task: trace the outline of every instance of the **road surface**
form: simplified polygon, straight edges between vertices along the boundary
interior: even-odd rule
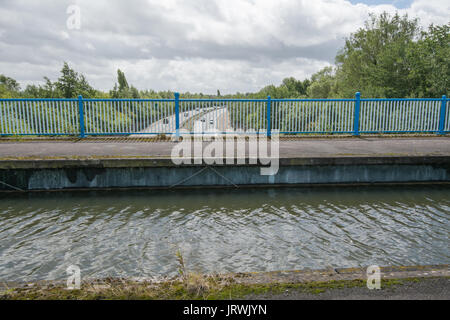
[[[155,122],[143,130],[140,131],[136,134],[130,135],[130,137],[148,137],[149,135],[144,133],[172,133],[176,131],[176,115],[174,114],[170,116]],[[191,118],[198,114],[203,113],[202,109],[196,109],[180,113],[180,125],[184,123]],[[138,134],[143,133],[145,134]]]

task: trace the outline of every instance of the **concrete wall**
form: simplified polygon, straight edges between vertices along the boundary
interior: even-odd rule
[[[305,158],[300,161],[282,161],[278,174],[274,176],[260,176],[260,167],[248,165],[238,166],[216,166],[212,167],[202,166],[166,166],[162,163],[149,165],[125,165],[119,161],[114,165],[106,165],[100,161],[93,163],[83,163],[61,164],[55,165],[51,163],[43,167],[33,162],[32,167],[14,164],[14,168],[0,167],[0,190],[12,190],[16,188],[27,190],[50,190],[88,188],[144,187],[219,186],[246,185],[275,185],[361,183],[396,183],[419,182],[450,182],[450,170],[449,159],[443,159],[431,161],[425,159],[413,161],[375,161],[368,159],[361,161],[339,161],[335,159],[326,164],[324,159],[314,162],[306,161],[307,164],[298,164],[301,162],[305,163]]]

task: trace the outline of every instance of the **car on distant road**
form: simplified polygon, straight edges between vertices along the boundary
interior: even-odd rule
[[[169,122],[170,121],[166,118],[163,119],[163,124],[168,124]]]
[[[212,118],[209,122],[210,124],[214,124],[214,120]]]

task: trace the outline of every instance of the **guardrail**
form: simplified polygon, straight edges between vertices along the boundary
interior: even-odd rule
[[[269,136],[275,131],[282,134],[349,134],[358,135],[368,133],[428,133],[445,134],[450,132],[450,100],[445,95],[441,98],[413,99],[363,99],[357,92],[354,99],[273,99],[269,97],[265,99],[180,99],[177,92],[174,99],[85,99],[80,96],[76,99],[0,99],[0,136],[7,136],[78,136],[83,137],[97,135],[126,135],[139,136],[164,134],[179,135],[182,129],[187,130],[191,133],[239,133],[251,131]]]

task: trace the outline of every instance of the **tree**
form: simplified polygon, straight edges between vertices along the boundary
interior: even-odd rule
[[[409,69],[408,80],[411,87],[411,96],[416,97],[438,97],[442,95],[447,94],[450,87],[450,25],[436,26],[432,25],[428,27],[428,32],[422,32],[421,38],[407,49],[407,60],[409,63]]]
[[[131,98],[135,99],[139,99],[140,97],[139,91],[133,86],[131,86],[130,91],[129,89],[131,96]]]
[[[266,96],[272,96],[270,97],[279,99],[286,98],[305,98],[307,89],[311,83],[309,79],[303,80],[305,81],[298,80],[292,77],[282,79],[282,82],[279,86],[271,85],[262,88],[259,92],[255,93],[250,93],[242,94],[238,93],[229,97],[248,98],[254,98],[263,99],[268,97]]]
[[[95,96],[96,92],[96,90],[91,87],[87,81],[85,77],[85,76],[80,74],[78,76],[75,88],[75,96],[81,95],[84,97],[90,98]]]
[[[0,74],[0,85],[4,86],[5,89],[11,91],[16,91],[16,92],[20,90],[20,86],[18,82],[14,79],[6,76],[2,74]]]
[[[125,91],[130,88],[129,87],[129,86],[125,76],[124,72],[122,72],[119,68],[117,71],[117,76],[119,87],[119,91]]]
[[[18,96],[19,94],[20,86],[18,82],[14,79],[1,74],[0,75],[0,98],[13,98]]]
[[[303,81],[295,79],[294,77],[291,77],[283,79],[282,84],[283,85],[287,87],[290,97],[298,97],[305,96],[307,93],[307,89],[310,85],[310,81],[307,79]]]
[[[380,97],[406,97],[411,90],[408,77],[409,71],[409,65],[407,59],[407,51],[420,33],[417,19],[410,20],[407,15],[401,17],[397,14],[390,16],[387,12],[377,16],[371,15],[369,20],[365,23],[365,27],[360,29],[346,40],[344,47],[335,58],[338,66],[337,76],[340,86],[340,95],[346,97],[353,96],[356,91],[361,91],[363,96]]]
[[[27,98],[61,98],[62,94],[57,87],[56,82],[53,83],[48,77],[44,77],[45,83],[44,85],[28,85],[24,91],[23,96]]]
[[[75,97],[75,93],[77,80],[77,74],[74,70],[70,68],[66,62],[64,62],[64,66],[61,70],[61,75],[57,82],[56,81],[56,86],[62,93],[64,98],[73,98]]]
[[[133,86],[129,86],[125,74],[119,68],[117,71],[117,82],[114,86],[113,90],[109,91],[112,98],[126,98],[139,99],[141,95],[137,89]]]
[[[57,82],[54,84],[60,92],[64,98],[75,98],[79,95],[83,95],[85,97],[91,97],[95,95],[95,91],[89,84],[86,79],[84,75],[79,74],[69,67],[70,66],[65,61],[63,67],[61,70],[61,75]],[[47,86],[51,88],[51,83],[47,78]]]
[[[307,93],[308,97],[313,98],[331,98],[336,96],[337,80],[336,82],[335,70],[331,67],[326,67],[321,70],[313,75],[311,78],[311,85],[307,89]]]

